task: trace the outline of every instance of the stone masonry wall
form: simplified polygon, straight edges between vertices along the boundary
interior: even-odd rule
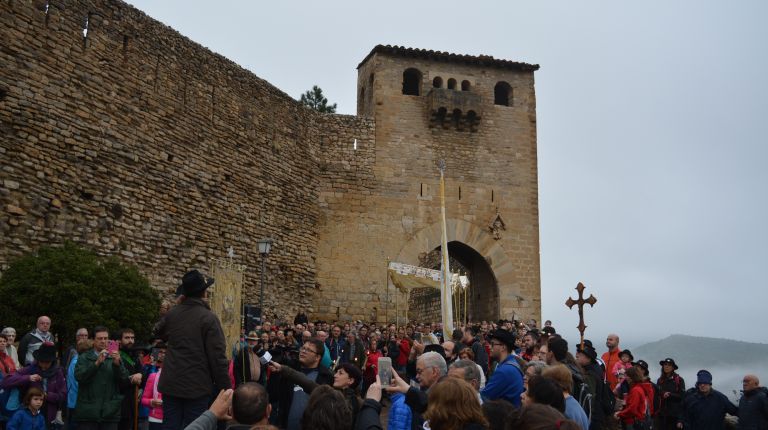
[[[341,136],[354,136],[371,147],[373,122],[350,117],[317,114],[246,70],[196,44],[123,2],[106,0],[53,2],[31,1],[2,0],[0,8],[0,269],[16,256],[41,246],[72,240],[104,254],[115,254],[138,265],[154,286],[166,293],[173,290],[183,272],[193,267],[207,270],[212,259],[224,257],[229,246],[234,248],[236,262],[246,265],[247,302],[257,303],[260,261],[255,240],[269,236],[276,240],[267,263],[266,308],[290,316],[300,307],[309,307],[315,284],[320,171],[344,173],[350,167],[340,158],[318,163],[325,152],[335,152]]]
[[[440,212],[438,159],[446,160],[446,204],[449,240],[468,244],[490,265],[498,285],[498,291],[474,291],[471,301],[481,318],[518,317],[540,317],[540,297],[535,97],[533,72],[510,70],[377,54],[367,59],[358,69],[358,114],[376,118],[376,143],[372,187],[364,194],[352,189],[344,190],[321,208],[324,214],[332,214],[334,223],[321,223],[319,230],[318,273],[323,289],[318,296],[318,311],[331,317],[364,318],[372,314],[375,306],[380,320],[394,320],[395,308],[404,316],[405,296],[397,293],[387,280],[386,267],[389,260],[418,265],[418,256],[440,246]],[[476,132],[459,131],[451,127],[430,127],[429,94],[434,76],[441,76],[444,83],[450,78],[471,83],[470,92],[481,99],[477,109],[480,119]],[[417,68],[422,74],[420,96],[402,95],[403,73],[408,68]],[[494,106],[494,85],[499,81],[509,82],[513,93],[511,106]],[[496,239],[489,228],[498,215],[505,225]],[[410,319],[420,320],[425,315],[409,315]],[[344,302],[353,304],[346,309],[337,307]]]
[[[389,260],[418,265],[419,256],[440,246],[437,159],[447,160],[446,183],[449,240],[462,243],[490,267],[499,289],[473,292],[473,309],[491,316],[540,317],[535,99],[533,73],[374,54],[358,70],[358,116],[320,114],[304,107],[272,85],[119,0],[0,0],[0,272],[15,257],[42,246],[70,240],[133,263],[164,293],[171,293],[183,272],[191,268],[206,269],[231,246],[237,263],[246,265],[246,302],[258,303],[260,261],[255,241],[271,236],[275,241],[267,263],[266,310],[289,318],[301,307],[320,318],[394,319],[395,307],[404,315],[405,297],[388,284],[386,268]],[[476,132],[430,127],[428,91],[435,75],[472,82],[471,92],[482,100]],[[423,72],[421,96],[402,95],[403,69],[413,66]],[[493,106],[493,84],[500,79],[512,84],[513,106]],[[488,229],[498,216],[506,227],[496,235]]]

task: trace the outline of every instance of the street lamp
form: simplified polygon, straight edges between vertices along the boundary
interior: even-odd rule
[[[264,294],[265,272],[265,263],[266,259],[270,252],[273,241],[271,238],[265,238],[258,241],[258,247],[259,253],[261,257],[261,283],[260,287],[259,308],[259,316],[260,314],[259,322],[263,324],[264,318],[264,311],[263,300]]]

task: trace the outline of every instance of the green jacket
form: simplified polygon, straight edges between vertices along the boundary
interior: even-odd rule
[[[121,361],[120,366],[114,366],[112,358],[107,358],[101,365],[96,366],[97,353],[92,350],[80,354],[74,371],[75,377],[79,384],[78,394],[73,419],[80,422],[116,422],[120,421],[121,404],[123,397],[119,391],[120,383],[128,380],[129,374]]]

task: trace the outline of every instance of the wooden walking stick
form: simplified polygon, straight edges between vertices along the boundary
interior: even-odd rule
[[[593,307],[597,300],[591,293],[588,299],[583,299],[583,292],[585,287],[580,281],[575,289],[578,291],[578,300],[573,300],[570,296],[565,303],[571,310],[574,305],[578,305],[579,323],[577,327],[580,333],[580,346],[582,350],[584,346],[584,333],[586,326],[584,323],[583,308],[584,304],[588,304]]]

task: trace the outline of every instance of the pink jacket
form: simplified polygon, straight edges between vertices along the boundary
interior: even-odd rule
[[[156,391],[157,383],[159,379],[160,371],[149,375],[145,388],[142,395],[141,402],[142,406],[150,408],[150,417],[154,418],[162,422],[163,418],[163,412],[162,405],[158,407],[152,407],[150,402],[154,398],[162,400],[162,394]]]

